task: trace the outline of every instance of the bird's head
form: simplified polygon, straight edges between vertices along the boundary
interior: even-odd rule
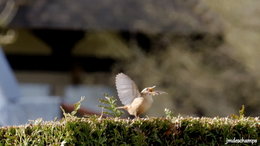
[[[153,96],[163,94],[167,92],[160,91],[156,91],[155,88],[157,86],[152,86],[154,87],[148,87],[144,88],[141,92],[141,94],[146,95],[152,95]]]

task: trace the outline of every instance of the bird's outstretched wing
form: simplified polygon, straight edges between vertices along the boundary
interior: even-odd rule
[[[132,80],[126,75],[122,73],[119,73],[116,77],[116,86],[119,98],[122,103],[122,104],[127,105],[131,104],[133,100],[137,97],[140,97],[140,93],[136,85],[133,80]]]

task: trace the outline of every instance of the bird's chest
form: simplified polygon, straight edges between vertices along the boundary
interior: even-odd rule
[[[150,95],[146,96],[145,95],[143,102],[140,107],[139,109],[140,113],[141,111],[142,113],[147,111],[151,106],[153,102],[153,100],[152,96],[148,96]]]

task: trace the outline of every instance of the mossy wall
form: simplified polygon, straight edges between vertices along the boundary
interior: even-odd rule
[[[81,118],[71,116],[65,118],[60,121],[52,122],[47,122],[37,121],[31,124],[14,127],[6,127],[0,128],[0,145],[224,145],[227,141],[227,139],[248,139],[258,141],[255,145],[259,144],[260,131],[259,118],[243,118],[239,119],[223,118],[206,118],[186,117],[158,118],[132,119],[106,118],[93,117]]]

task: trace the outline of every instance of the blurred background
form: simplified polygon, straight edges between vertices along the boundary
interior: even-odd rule
[[[0,85],[5,103],[17,108],[21,105],[20,109],[15,110],[11,109],[6,113],[7,117],[22,110],[27,119],[45,116],[48,120],[61,116],[59,105],[63,105],[67,110],[71,110],[71,105],[80,99],[80,96],[86,96],[83,106],[85,113],[100,113],[101,109],[97,107],[99,98],[103,98],[104,92],[117,97],[114,81],[116,73],[123,72],[131,77],[136,83],[141,91],[144,87],[156,85],[159,89],[170,93],[154,98],[155,103],[147,115],[152,116],[164,116],[164,109],[168,108],[176,114],[198,116],[227,116],[237,113],[241,106],[245,105],[247,116],[259,116],[260,110],[260,25],[260,1],[256,0],[247,1],[239,0],[218,1],[196,0],[191,1],[175,0],[144,0],[140,1],[134,0],[95,0],[97,1],[85,0],[1,0],[0,5],[0,42],[6,62],[5,66],[9,69],[10,78],[4,77],[2,72],[5,67],[0,67],[0,79],[7,80]],[[17,97],[13,98],[4,92],[5,86],[12,82],[18,86],[12,87],[12,93],[17,92]],[[2,108],[3,114],[7,108]]]

